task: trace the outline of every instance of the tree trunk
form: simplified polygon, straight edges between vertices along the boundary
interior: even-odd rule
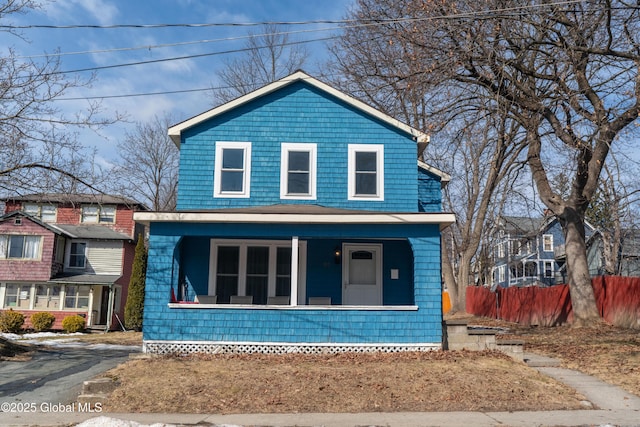
[[[596,324],[601,321],[599,312],[596,303],[588,266],[586,251],[584,224],[584,216],[579,213],[574,209],[565,207],[563,214],[559,216],[565,237],[565,243],[567,264],[568,280],[570,288],[570,294],[574,317],[574,321],[573,325],[578,327]]]
[[[448,251],[449,250],[448,245],[445,244],[444,239],[442,239],[441,249],[442,265],[442,272],[443,280],[446,286],[451,302],[451,312],[454,313],[460,310],[460,306],[458,303],[458,292],[456,280]]]

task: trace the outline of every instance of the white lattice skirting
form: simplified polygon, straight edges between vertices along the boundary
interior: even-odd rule
[[[221,353],[248,354],[256,353],[273,354],[301,353],[306,354],[332,354],[348,352],[364,353],[375,352],[382,352],[386,353],[416,351],[429,351],[438,350],[442,347],[440,343],[402,344],[366,344],[332,343],[272,343],[250,342],[237,343],[233,342],[174,341],[143,341],[143,349],[144,353],[161,354],[183,354],[196,353],[217,354]]]

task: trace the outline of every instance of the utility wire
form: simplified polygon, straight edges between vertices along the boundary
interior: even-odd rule
[[[342,26],[327,28],[281,32],[271,35],[283,35],[335,30],[393,23],[408,23],[434,20],[462,18],[466,17],[478,19],[482,18],[493,17],[497,14],[512,12],[522,13],[524,11],[543,7],[567,5],[579,3],[583,0],[566,0],[553,3],[521,6],[476,12],[464,13],[441,17],[370,19],[346,20],[320,20],[298,21],[277,21],[237,23],[202,23],[154,24],[130,24],[96,25],[87,24],[71,25],[0,25],[0,29],[10,30],[31,29],[118,29],[126,28],[143,29],[170,28],[238,27],[244,27],[269,25],[286,26],[330,24]],[[153,45],[73,52],[62,52],[36,55],[22,56],[17,58],[32,58],[105,53],[122,51],[145,50],[186,45],[238,40],[252,37],[252,35],[209,40],[203,40]],[[253,35],[254,38],[271,34]],[[349,24],[346,28],[343,24]]]

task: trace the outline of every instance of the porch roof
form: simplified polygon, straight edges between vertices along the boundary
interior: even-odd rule
[[[277,205],[243,208],[233,208],[217,210],[207,210],[168,212],[134,212],[134,220],[145,225],[155,222],[212,223],[255,223],[294,224],[439,224],[441,229],[445,228],[455,221],[455,216],[451,213],[397,212],[363,211],[323,207],[316,205]]]
[[[51,283],[69,283],[77,285],[110,285],[116,282],[121,276],[119,275],[108,275],[86,274],[65,274],[54,278],[49,281]]]

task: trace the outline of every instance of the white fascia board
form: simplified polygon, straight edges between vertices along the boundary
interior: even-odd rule
[[[172,140],[179,148],[181,141],[181,133],[185,130],[213,117],[217,116],[260,97],[275,91],[281,88],[297,81],[303,80],[315,87],[380,120],[409,134],[418,142],[429,142],[429,135],[407,125],[392,117],[387,115],[364,103],[316,79],[301,71],[298,71],[290,75],[250,93],[242,96],[234,100],[200,114],[184,121],[169,128],[168,134]]]
[[[444,182],[448,182],[451,180],[451,176],[448,174],[420,160],[418,160],[418,166],[423,169],[441,178],[441,182],[446,183]]]
[[[134,221],[144,224],[163,222],[202,223],[252,223],[293,224],[439,224],[441,229],[455,222],[455,215],[451,213],[405,213],[321,214],[277,214],[239,213],[235,212],[225,213],[218,212],[212,213],[188,212],[134,212]]]

